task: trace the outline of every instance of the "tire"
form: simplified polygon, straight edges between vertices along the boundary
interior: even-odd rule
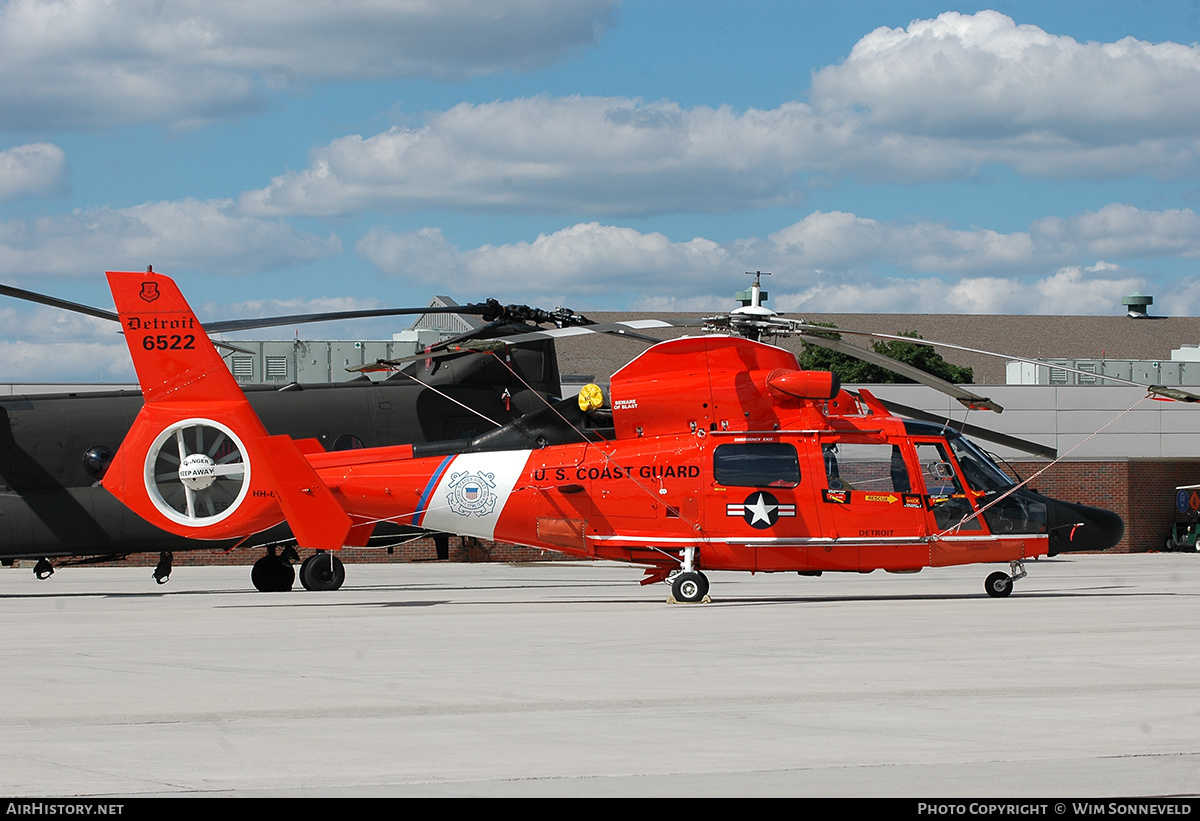
[[[1010,576],[1002,572],[997,572],[989,575],[985,582],[985,590],[990,597],[997,598],[1007,597],[1011,594],[1013,586],[1012,580]]]
[[[698,572],[679,573],[672,581],[672,595],[677,602],[694,603],[702,601],[708,592],[709,582],[703,574]]]
[[[290,591],[295,578],[295,568],[278,557],[271,554],[258,559],[252,568],[251,578],[253,586],[260,592],[283,592]]]
[[[329,553],[321,552],[312,555],[302,563],[300,570],[300,581],[305,589],[311,591],[328,591],[340,589],[345,579],[345,568],[339,558]]]

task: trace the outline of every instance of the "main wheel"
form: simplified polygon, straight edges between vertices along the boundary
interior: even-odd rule
[[[300,581],[306,590],[315,591],[336,590],[341,587],[345,579],[345,567],[339,558],[330,553],[324,552],[318,552],[304,561],[300,569]]]
[[[708,592],[709,584],[707,577],[702,573],[693,571],[677,574],[672,581],[672,594],[676,601],[690,603],[700,602]]]
[[[985,590],[990,597],[1000,598],[1009,596],[1011,594],[1013,585],[1011,577],[1003,572],[996,572],[989,575],[985,582]]]
[[[279,557],[272,554],[263,557],[256,561],[252,568],[251,579],[255,588],[261,592],[283,592],[290,591],[295,578],[295,569]]]

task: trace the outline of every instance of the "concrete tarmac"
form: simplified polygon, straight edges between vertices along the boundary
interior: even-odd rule
[[[154,585],[148,568],[65,568],[41,582],[27,569],[0,570],[0,794],[23,796],[846,796],[1053,798],[1200,794],[1199,555],[1071,556],[1031,563],[1010,599],[989,599],[982,590],[990,566],[927,570],[917,575],[712,574],[711,605],[667,605],[667,586],[640,587],[638,568],[607,563],[353,565],[340,592],[254,593],[247,568],[177,568],[168,585]]]

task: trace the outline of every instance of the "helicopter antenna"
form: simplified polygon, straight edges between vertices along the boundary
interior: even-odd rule
[[[770,276],[771,272],[765,272],[758,271],[754,272],[744,272],[754,278],[749,295],[749,305],[743,307],[762,308],[761,302],[766,299],[768,295],[761,291],[760,280],[761,276]],[[742,298],[739,293],[738,298]]]

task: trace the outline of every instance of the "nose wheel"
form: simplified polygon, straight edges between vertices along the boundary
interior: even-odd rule
[[[1012,580],[1008,574],[1001,572],[996,572],[989,575],[985,581],[985,590],[990,597],[999,598],[1007,597],[1011,594],[1013,585]]]
[[[1027,575],[1023,562],[1018,561],[1010,563],[1011,575],[1001,572],[996,572],[987,576],[984,587],[989,597],[998,598],[1008,597],[1011,593],[1015,582]]]

